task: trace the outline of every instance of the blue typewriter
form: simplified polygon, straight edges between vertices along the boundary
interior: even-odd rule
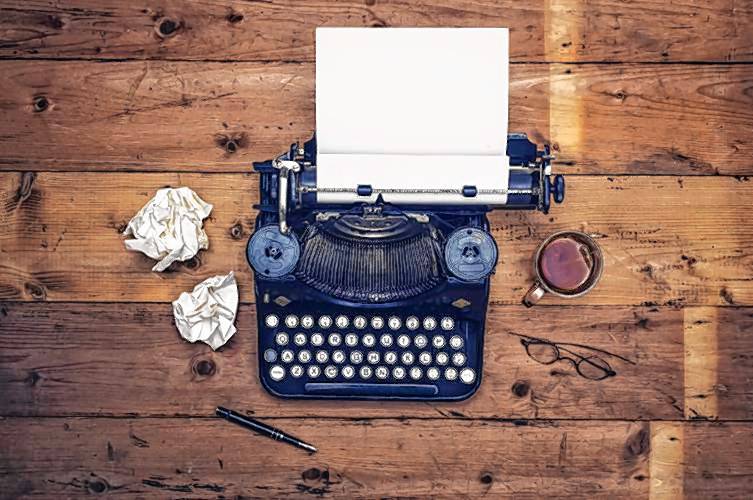
[[[260,378],[264,387],[274,395],[293,398],[460,400],[471,396],[479,387],[482,372],[485,319],[491,274],[497,262],[498,249],[489,231],[488,206],[398,206],[382,202],[333,205],[316,203],[316,144],[314,138],[300,147],[294,144],[288,153],[274,160],[253,164],[260,177],[260,202],[255,231],[247,245],[247,258],[255,273],[255,289],[258,319]],[[564,196],[563,176],[548,176],[550,156],[548,146],[541,151],[523,135],[508,135],[508,154],[511,164],[507,208],[548,210],[551,198],[560,203]],[[369,185],[355,187],[364,197],[374,194]],[[466,196],[474,197],[472,185],[458,189]]]
[[[551,176],[549,147],[539,150],[524,134],[508,134],[505,141],[483,129],[464,142],[468,143],[484,134],[489,138],[476,149],[494,141],[499,156],[467,160],[442,150],[453,138],[433,140],[440,155],[339,154],[339,136],[350,136],[350,144],[364,136],[364,152],[372,147],[371,138],[404,154],[398,143],[414,133],[417,143],[426,142],[420,133],[434,126],[434,135],[446,134],[448,126],[460,138],[477,119],[491,123],[506,101],[477,93],[477,106],[466,105],[453,112],[452,120],[420,116],[425,126],[400,131],[401,121],[374,134],[372,119],[378,120],[383,107],[395,105],[392,94],[369,111],[350,93],[370,87],[399,57],[410,59],[399,71],[408,98],[394,108],[399,113],[423,98],[424,88],[411,83],[437,67],[436,54],[453,67],[476,64],[466,69],[481,77],[498,78],[494,65],[464,56],[507,41],[507,30],[458,31],[318,29],[317,34],[317,132],[314,138],[269,161],[253,163],[260,177],[260,195],[255,230],[247,245],[247,259],[254,272],[258,327],[259,378],[267,391],[278,397],[320,399],[461,400],[470,397],[481,384],[485,320],[491,277],[497,262],[498,248],[489,231],[488,211],[494,208],[549,210],[551,200],[562,202],[565,193],[563,176]],[[368,106],[381,99],[376,90],[370,92]],[[390,50],[392,36],[399,38],[398,49]],[[464,173],[476,165],[481,174]],[[414,40],[419,49],[414,53],[409,49]],[[450,81],[449,91],[462,84]],[[494,185],[480,184],[490,177]],[[506,131],[506,109],[502,126]]]

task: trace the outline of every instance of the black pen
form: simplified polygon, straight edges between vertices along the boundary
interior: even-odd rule
[[[253,419],[247,417],[232,410],[227,409],[223,407],[216,407],[216,415],[234,423],[275,440],[281,441],[306,450],[312,453],[318,452],[315,447],[303,441],[280,430]]]

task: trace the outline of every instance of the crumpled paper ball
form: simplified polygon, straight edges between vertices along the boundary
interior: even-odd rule
[[[234,324],[239,298],[236,280],[232,270],[227,276],[220,275],[209,278],[195,286],[192,292],[184,292],[172,303],[175,322],[181,336],[186,340],[193,343],[199,341],[207,343],[214,351],[222,346],[233,336],[236,331]]]
[[[125,245],[128,250],[137,250],[156,260],[160,260],[151,270],[160,272],[164,270],[174,261],[185,261],[196,255],[200,249],[207,249],[209,244],[207,235],[203,229],[203,220],[209,216],[213,206],[205,202],[193,191],[187,187],[159,189],[156,194],[129,222],[124,232],[125,235],[133,235],[134,239],[126,240]]]

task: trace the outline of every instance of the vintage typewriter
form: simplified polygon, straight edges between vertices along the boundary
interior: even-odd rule
[[[260,200],[255,231],[247,245],[247,258],[254,271],[258,324],[258,349],[261,384],[273,395],[292,398],[460,400],[471,396],[481,383],[485,320],[490,282],[499,254],[485,214],[493,208],[549,210],[551,198],[560,203],[564,196],[564,178],[550,175],[550,148],[539,149],[523,134],[508,134],[505,148],[510,162],[498,171],[505,187],[491,190],[473,184],[439,188],[391,187],[345,181],[339,186],[325,185],[321,139],[318,135],[303,144],[293,144],[287,152],[273,160],[253,164],[260,177]],[[321,71],[317,65],[317,94]]]

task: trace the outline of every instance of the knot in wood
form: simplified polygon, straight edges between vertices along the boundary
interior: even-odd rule
[[[33,99],[33,109],[35,113],[39,113],[43,112],[49,108],[49,103],[48,99],[44,96],[38,96]]]
[[[530,391],[530,385],[528,381],[522,380],[518,380],[512,385],[511,389],[514,395],[521,398],[526,396]]]
[[[197,256],[195,256],[185,261],[184,266],[189,269],[193,270],[198,268],[201,264],[201,259]]]
[[[157,21],[155,28],[156,34],[162,38],[168,38],[174,36],[178,31],[182,27],[180,22],[167,17],[163,17]]]
[[[321,478],[321,471],[317,468],[311,468],[306,470],[302,472],[302,477],[304,481],[315,481]]]
[[[204,359],[199,361],[195,364],[193,368],[194,372],[198,375],[207,377],[215,374],[216,370],[216,365],[212,360],[208,360]]]
[[[46,293],[44,287],[35,283],[29,282],[25,284],[25,290],[33,299],[38,300],[44,300],[46,297]]]
[[[109,488],[108,484],[103,480],[99,478],[86,482],[86,486],[88,490],[92,493],[97,494],[101,494],[107,491]]]
[[[228,22],[232,24],[236,24],[242,21],[244,18],[243,14],[238,13],[234,11],[231,11],[226,18]]]
[[[242,238],[243,236],[243,228],[241,223],[235,223],[230,229],[230,234],[233,239],[238,240]]]

